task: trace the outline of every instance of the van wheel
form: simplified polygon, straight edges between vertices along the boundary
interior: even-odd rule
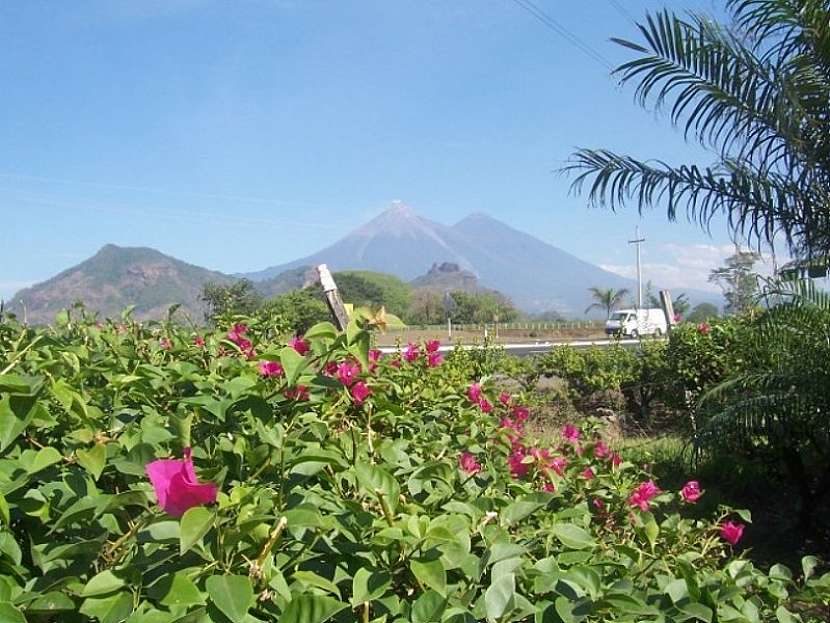
[[[633,339],[639,339],[640,335],[639,336],[639,331],[636,329],[635,329],[631,331],[630,336]]]

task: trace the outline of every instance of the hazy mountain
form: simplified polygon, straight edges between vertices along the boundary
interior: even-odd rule
[[[77,300],[83,301],[88,309],[98,311],[103,317],[116,316],[128,306],[135,305],[134,315],[138,318],[162,318],[171,305],[178,304],[197,321],[202,321],[203,306],[199,298],[204,282],[227,283],[234,281],[233,277],[183,262],[153,249],[140,247],[121,247],[109,244],[99,250],[94,256],[46,281],[18,292],[11,301],[10,309],[22,318],[24,314],[30,323],[50,323],[60,310],[70,306]]]
[[[581,316],[591,301],[588,288],[592,286],[636,289],[634,281],[607,271],[528,234],[517,230],[487,215],[472,214],[451,227],[423,218],[404,205],[398,204],[325,249],[290,263],[245,275],[254,280],[267,278],[294,267],[326,263],[334,270],[362,269],[392,273],[404,279],[411,280],[423,275],[436,263],[452,263],[476,276],[481,287],[495,289],[509,296],[519,308],[529,312],[553,310],[566,315]],[[704,295],[706,301],[717,297],[712,295]],[[701,297],[689,295],[695,300]]]
[[[310,285],[318,280],[317,273],[315,267],[309,266],[300,266],[300,267],[288,269],[268,279],[255,282],[255,287],[261,294],[267,298],[271,298],[290,291],[301,289]]]
[[[435,263],[427,273],[409,282],[414,288],[432,290],[443,292],[459,290],[472,293],[483,290],[476,275],[470,271],[461,269],[459,265],[451,262]]]

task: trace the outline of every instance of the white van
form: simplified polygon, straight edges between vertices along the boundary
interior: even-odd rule
[[[667,333],[667,322],[662,309],[657,308],[649,309],[625,309],[614,311],[606,323],[606,334],[613,335],[627,336],[635,338],[645,335],[654,335],[659,336]]]

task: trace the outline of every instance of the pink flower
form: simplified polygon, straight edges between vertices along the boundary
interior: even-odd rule
[[[410,342],[404,354],[404,358],[407,362],[411,363],[417,360],[420,356],[420,349],[418,345]]]
[[[593,451],[593,456],[598,459],[603,459],[609,457],[611,453],[609,448],[600,440],[595,444]]]
[[[548,467],[554,470],[559,476],[563,476],[568,463],[566,458],[562,457],[556,457],[548,463]]]
[[[611,455],[611,460],[613,467],[618,467],[623,461],[621,455],[620,455],[616,452]]]
[[[682,488],[680,493],[683,500],[688,503],[695,503],[703,495],[698,481],[688,481]]]
[[[235,343],[239,346],[239,341],[243,339],[243,336],[247,333],[248,329],[247,325],[241,324],[235,324],[228,333],[227,336],[228,340]]]
[[[550,482],[546,482],[542,487],[542,490],[549,493],[555,493],[556,489],[554,484]]]
[[[575,426],[571,424],[568,424],[563,427],[562,434],[566,441],[573,443],[577,443],[580,437],[581,433],[579,429]]]
[[[378,367],[378,363],[383,355],[382,351],[376,349],[372,349],[368,351],[369,367],[369,372],[374,373]]]
[[[631,494],[628,499],[629,505],[640,508],[643,511],[648,511],[650,507],[650,501],[655,497],[661,493],[661,491],[652,480],[649,480],[640,484]]]
[[[362,405],[364,402],[372,393],[371,389],[362,381],[357,381],[350,389],[351,395],[357,405]]]
[[[443,357],[442,353],[438,352],[428,352],[427,362],[429,367],[432,368],[439,367],[443,362]]]
[[[742,537],[745,525],[737,522],[727,521],[721,526],[720,533],[721,537],[732,545],[735,546]]]
[[[508,457],[507,461],[510,471],[514,478],[520,479],[525,477],[528,473],[530,468],[530,464],[523,461],[527,455],[524,448],[518,445]]]
[[[703,322],[697,325],[697,330],[700,334],[705,335],[707,335],[711,330],[711,326],[708,322]]]
[[[604,501],[600,498],[594,498],[592,502],[593,506],[599,511],[600,511],[604,510],[605,506],[605,505]]]
[[[338,379],[344,385],[350,387],[357,381],[357,378],[360,373],[360,368],[359,364],[348,361],[345,361],[337,366],[336,371]]]
[[[510,403],[512,399],[512,397],[509,393],[505,392],[501,392],[498,398],[499,402],[505,406],[509,406]]]
[[[502,428],[511,431],[516,434],[509,434],[508,438],[511,444],[515,444],[523,433],[523,426],[519,423],[513,421],[512,419],[506,417],[501,419],[499,426]]]
[[[550,457],[550,453],[547,449],[531,448],[530,450],[530,454],[536,461],[538,463],[544,466],[547,462]]]
[[[469,386],[467,393],[469,400],[473,403],[478,404],[481,398],[481,387],[479,383],[474,383]]]
[[[591,480],[595,478],[595,475],[593,471],[590,467],[587,467],[586,469],[581,472],[581,476],[585,479],[587,480]]]
[[[673,318],[674,323],[680,323],[682,319],[682,314],[678,313],[680,312],[675,312]]]
[[[529,416],[529,411],[526,407],[518,406],[513,409],[512,413],[514,418],[517,423],[522,424],[526,422]]]
[[[299,385],[295,388],[289,388],[284,391],[283,395],[289,400],[306,401],[309,399],[309,389],[304,385]]]
[[[392,367],[396,368],[400,368],[402,364],[402,361],[399,355],[398,355],[391,360],[389,365]]]
[[[335,361],[330,361],[325,364],[323,369],[323,373],[328,376],[334,376],[338,371],[338,365]]]
[[[462,470],[472,475],[478,473],[482,470],[482,467],[474,455],[468,452],[463,452],[459,458],[459,465]]]
[[[302,336],[297,336],[290,340],[289,344],[296,352],[302,356],[306,355],[310,350],[310,346],[309,342],[305,340]]]
[[[440,340],[431,340],[426,342],[425,347],[427,353],[437,353],[440,347]]]
[[[264,361],[259,362],[259,373],[264,377],[279,377],[284,375],[284,370],[281,364],[275,361]]]
[[[174,517],[178,517],[184,514],[188,509],[196,506],[215,503],[218,493],[218,486],[213,483],[199,483],[196,476],[191,456],[191,448],[184,448],[184,460],[172,459],[156,460],[146,465],[145,470],[153,486],[159,504],[165,512]]]
[[[244,338],[240,338],[237,342],[235,342],[245,356],[249,359],[253,358],[256,355],[250,340]]]
[[[159,344],[160,348],[166,350],[171,350],[172,348],[172,341],[168,338],[164,338],[160,339]]]
[[[197,347],[201,348],[205,347],[205,342],[206,344],[204,337],[200,336],[196,336],[193,341],[193,344]]]
[[[480,409],[485,413],[489,413],[492,412],[493,407],[491,403],[485,398],[481,398],[479,404]]]

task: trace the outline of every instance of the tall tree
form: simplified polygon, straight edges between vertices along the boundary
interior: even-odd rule
[[[725,259],[725,265],[712,270],[709,277],[709,281],[718,285],[722,290],[727,303],[724,310],[728,314],[737,314],[747,312],[755,306],[758,289],[758,275],[753,272],[754,263],[759,259],[758,254],[750,251],[742,251],[737,248],[735,254]]]
[[[641,211],[663,205],[672,221],[682,214],[704,227],[724,216],[735,239],[745,239],[753,246],[784,239],[792,252],[801,257],[826,256],[830,250],[830,7],[825,0],[727,0],[728,26],[701,14],[650,13],[639,27],[642,43],[615,39],[637,55],[614,71],[623,84],[636,84],[635,99],[641,106],[667,112],[671,122],[717,157],[711,166],[689,164],[674,167],[660,160],[644,160],[603,149],[579,149],[564,169],[577,175],[572,186],[576,192],[588,184],[590,204],[615,209],[631,203]]]
[[[611,288],[605,289],[597,287],[588,288],[595,302],[588,306],[584,313],[587,313],[596,308],[601,309],[606,311],[607,317],[610,317],[611,313],[623,302],[624,298],[628,295],[629,291],[625,288],[618,290]]]

